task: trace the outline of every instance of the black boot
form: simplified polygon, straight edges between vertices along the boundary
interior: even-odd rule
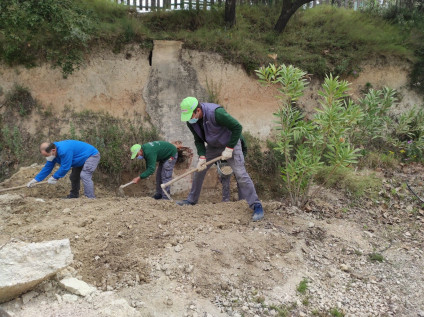
[[[158,193],[157,193],[151,197],[155,199],[157,200],[162,199],[162,194]]]

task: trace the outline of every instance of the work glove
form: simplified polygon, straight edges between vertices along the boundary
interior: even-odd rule
[[[54,184],[56,184],[58,180],[56,179],[52,176],[48,179],[48,184],[56,185]]]
[[[222,152],[221,157],[222,155],[222,160],[227,160],[231,158],[232,158],[233,154],[233,149],[231,148],[226,147],[224,151]]]
[[[29,188],[34,186],[38,181],[35,179],[33,179],[29,182],[28,182],[26,186]]]
[[[200,156],[198,161],[197,165],[196,169],[197,167],[198,172],[205,170],[207,166],[206,165],[206,157],[204,156]]]

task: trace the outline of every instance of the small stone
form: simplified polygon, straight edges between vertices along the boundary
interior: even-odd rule
[[[183,250],[183,246],[181,244],[177,244],[179,245],[175,246],[174,250],[176,251],[174,252],[179,252]]]
[[[96,290],[96,288],[92,286],[91,286],[83,281],[72,277],[68,278],[61,279],[59,284],[67,290],[77,295],[86,296],[90,294]]]
[[[312,228],[316,225],[312,222],[309,222],[308,225],[309,228]]]
[[[66,302],[70,303],[72,302],[76,302],[78,300],[78,296],[77,295],[69,294],[64,294],[62,297],[63,301]]]
[[[39,295],[38,293],[34,291],[29,291],[31,292],[25,293],[26,294],[22,295],[22,298],[23,304],[26,304],[34,298],[38,296]]]
[[[192,272],[194,268],[194,266],[190,264],[189,264],[185,266],[185,272],[188,274]]]
[[[70,208],[66,208],[62,210],[62,214],[63,213],[67,214],[71,212],[71,209]]]
[[[172,306],[173,304],[173,302],[171,298],[167,297],[164,302],[164,304],[166,304],[168,306]]]
[[[349,272],[351,270],[349,266],[345,264],[341,264],[340,267],[341,270],[345,272]]]

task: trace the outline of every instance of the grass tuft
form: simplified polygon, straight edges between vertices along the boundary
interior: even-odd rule
[[[297,288],[297,291],[302,294],[305,294],[307,289],[308,289],[308,281],[305,277],[299,284]]]

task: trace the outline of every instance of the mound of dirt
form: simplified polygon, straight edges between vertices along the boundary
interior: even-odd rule
[[[24,295],[0,306],[15,316],[249,316],[283,315],[308,316],[315,312],[325,316],[335,309],[351,316],[415,316],[423,304],[423,232],[415,224],[421,220],[419,213],[413,220],[406,211],[398,210],[399,223],[387,224],[379,220],[380,206],[368,205],[364,207],[353,205],[339,193],[325,189],[319,190],[319,196],[303,211],[276,201],[264,202],[265,218],[260,222],[251,222],[251,212],[245,201],[225,203],[213,203],[204,198],[199,205],[181,207],[171,201],[157,201],[151,198],[117,197],[114,191],[100,190],[99,199],[58,199],[67,192],[66,186],[39,187],[0,195],[0,246],[12,239],[33,242],[69,238],[75,261],[68,270],[72,275],[97,287],[97,294],[83,298],[68,294],[53,280],[39,286],[29,295]],[[23,169],[2,185],[19,185],[24,178],[30,179],[39,168],[32,167]],[[382,253],[382,262],[370,261],[370,254]],[[298,291],[301,283],[306,283],[306,290]]]

